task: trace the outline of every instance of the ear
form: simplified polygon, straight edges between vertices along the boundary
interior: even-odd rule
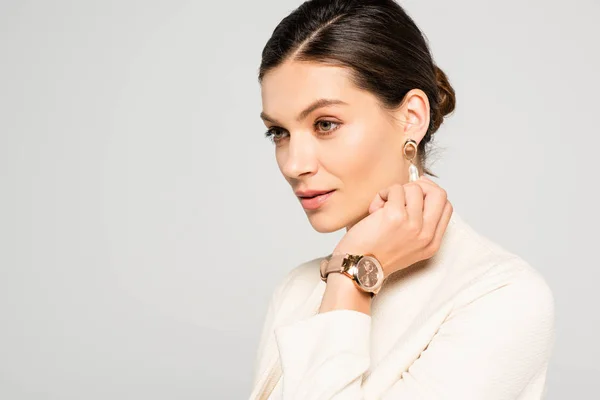
[[[396,112],[396,117],[401,121],[401,130],[405,137],[409,137],[419,143],[425,135],[429,126],[430,120],[430,105],[426,94],[421,89],[411,89],[405,96],[400,106]]]

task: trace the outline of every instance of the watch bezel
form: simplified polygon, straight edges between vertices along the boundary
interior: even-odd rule
[[[347,272],[351,274],[354,281],[360,288],[362,290],[371,293],[376,293],[381,287],[383,283],[384,279],[384,274],[383,269],[379,261],[373,256],[368,254],[362,256]],[[359,266],[366,260],[372,262],[375,266],[377,270],[377,282],[374,286],[367,287],[362,283],[358,275],[359,271]]]

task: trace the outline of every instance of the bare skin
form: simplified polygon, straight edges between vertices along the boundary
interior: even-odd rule
[[[408,182],[408,161],[402,156],[404,143],[409,137],[419,143],[426,133],[429,123],[429,101],[423,91],[415,88],[409,92],[400,106],[393,110],[384,109],[374,95],[353,85],[345,68],[310,62],[288,61],[265,74],[261,89],[263,109],[261,116],[274,141],[276,158],[279,169],[295,193],[309,190],[334,191],[317,209],[304,209],[313,228],[319,232],[333,232],[346,227],[347,232],[335,248],[334,253],[373,254],[382,264],[386,277],[392,273],[432,256],[438,249],[452,212],[445,190],[425,176],[414,182]],[[348,309],[370,314],[371,297],[357,288],[346,276],[335,273],[329,275],[320,313],[338,309]]]
[[[335,249],[333,253],[374,254],[381,261],[385,278],[395,272],[434,255],[440,247],[441,241],[450,219],[453,209],[444,190],[424,176],[417,181],[405,184],[395,184],[379,192],[375,197],[369,209],[371,214],[349,229]],[[329,275],[325,293],[319,311],[324,312],[336,309],[351,309],[370,314],[370,297],[357,288],[351,280],[340,274]]]

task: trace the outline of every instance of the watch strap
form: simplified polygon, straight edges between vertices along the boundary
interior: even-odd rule
[[[327,277],[330,273],[335,272],[343,273],[346,269],[346,265],[344,261],[348,254],[331,254],[324,259],[321,263],[320,273],[322,281],[326,281]]]

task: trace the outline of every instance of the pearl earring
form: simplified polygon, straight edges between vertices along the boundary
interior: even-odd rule
[[[416,157],[417,153],[417,142],[410,138],[405,141],[403,152],[405,158],[411,163],[408,170],[409,174],[409,182],[411,182],[419,179],[419,173],[418,168],[414,165],[413,161]]]

